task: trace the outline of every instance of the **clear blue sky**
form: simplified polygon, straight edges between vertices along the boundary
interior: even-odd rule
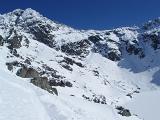
[[[26,8],[31,8],[36,10],[45,16],[53,20],[55,20],[61,23],[63,23],[72,27],[80,29],[108,29],[117,27],[126,26],[138,25],[148,20],[156,18],[160,16],[160,0],[0,0],[0,13],[3,14],[3,13],[11,11],[17,8],[25,9]]]

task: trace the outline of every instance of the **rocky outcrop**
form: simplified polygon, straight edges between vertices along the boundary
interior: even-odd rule
[[[155,28],[159,26],[160,26],[160,17],[158,18],[153,20],[146,23],[142,26],[142,29],[147,30]]]
[[[37,24],[29,26],[30,30],[30,32],[34,35],[36,40],[38,40],[38,41],[43,43],[47,45],[48,46],[53,48],[55,46],[54,43],[54,39],[53,41],[54,35],[50,34],[50,33],[52,29],[52,27],[48,24],[44,24],[40,22]]]
[[[135,54],[133,55],[138,55],[140,59],[141,58],[144,58],[145,56],[143,49],[138,46],[139,45],[133,44],[129,44],[129,42],[126,46],[126,50],[130,55]]]
[[[100,41],[101,40],[102,40],[99,35],[94,35],[96,36],[89,36],[88,39],[95,44],[96,43]]]
[[[21,77],[24,78],[35,78],[40,77],[40,76],[39,72],[36,72],[38,71],[33,68],[30,68],[29,66],[29,68],[25,66],[22,67],[22,68],[17,71],[16,75]]]
[[[75,65],[74,64],[80,67],[84,67],[84,65],[80,62],[78,62],[68,57],[63,57],[63,60],[59,61],[59,64],[64,68],[70,71],[74,71],[73,70],[71,66]]]
[[[119,61],[121,58],[121,53],[120,52],[115,50],[110,50],[112,51],[108,51],[108,59],[112,60],[113,61]]]
[[[4,40],[2,36],[0,34],[0,46],[3,46]]]
[[[14,62],[7,62],[6,64],[9,71],[12,71],[14,67],[19,67],[23,66],[23,64],[17,61],[12,61]]]
[[[72,87],[73,86],[71,82],[63,80],[60,80],[56,79],[58,80],[54,79],[50,79],[49,82],[50,87],[51,86],[55,86],[66,87],[64,86],[68,87]]]
[[[120,114],[120,115],[128,117],[132,115],[131,114],[129,110],[124,108],[121,106],[117,106],[116,109],[118,110],[118,114]]]
[[[90,41],[85,39],[86,40],[82,40],[77,42],[72,42],[65,44],[61,46],[61,51],[69,55],[73,55],[81,57],[85,57],[89,54],[89,50],[88,49],[91,44]]]
[[[10,35],[10,36],[7,40],[8,45],[9,43],[8,48],[10,49],[14,49],[15,48],[16,49],[21,47],[22,38],[24,38],[22,36],[18,34],[15,30],[13,30]]]
[[[49,92],[49,93],[58,95],[58,93],[57,89],[53,87],[49,84],[48,79],[47,77],[33,77],[35,78],[31,79],[31,83],[38,87],[39,87]]]
[[[89,101],[93,101],[95,103],[103,104],[107,104],[106,99],[106,97],[102,95],[94,95],[91,97],[87,97],[86,95],[82,95],[83,98]]]
[[[156,30],[154,33],[154,31],[151,33],[146,33],[142,34],[142,39],[146,42],[150,42],[152,47],[154,48],[154,50],[160,49],[160,32],[156,32]]]
[[[108,42],[104,40],[103,40],[99,42],[96,42],[96,45],[95,43],[92,49],[93,52],[98,53],[107,58],[113,61],[119,61],[121,58],[121,52],[118,46],[118,44],[111,41],[111,44],[109,40]],[[109,45],[112,44],[116,47],[113,48],[112,46]]]

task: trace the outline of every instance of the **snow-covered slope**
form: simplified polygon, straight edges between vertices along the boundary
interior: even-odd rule
[[[159,120],[158,114],[159,108],[158,95],[160,91],[159,88],[160,82],[159,78],[160,64],[159,62],[160,58],[160,19],[153,20],[140,27],[126,27],[109,30],[100,31],[90,30],[77,30],[50,20],[44,17],[37,12],[31,9],[22,10],[18,9],[11,12],[0,16],[0,88],[0,115],[0,120],[34,120],[38,119],[43,120],[140,120],[144,119],[147,120],[154,115],[154,120]],[[140,107],[142,101],[147,101],[154,101],[152,102],[145,102],[145,108]],[[145,112],[147,105],[153,107],[152,110]],[[153,110],[154,106],[157,107]]]

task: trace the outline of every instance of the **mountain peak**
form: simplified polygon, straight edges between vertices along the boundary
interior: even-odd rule
[[[143,28],[146,30],[153,29],[159,27],[160,27],[160,17],[157,18],[153,20],[150,20],[146,23],[143,25]]]

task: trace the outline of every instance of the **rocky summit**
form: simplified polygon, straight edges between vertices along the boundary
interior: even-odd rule
[[[155,19],[145,23],[140,26],[126,27],[118,28],[110,30],[78,30],[56,22],[44,17],[39,13],[29,8],[25,10],[18,9],[6,14],[0,15],[0,99],[0,120],[152,120],[159,120],[159,116],[158,112],[160,109],[159,99],[160,101],[160,53],[160,18]]]

